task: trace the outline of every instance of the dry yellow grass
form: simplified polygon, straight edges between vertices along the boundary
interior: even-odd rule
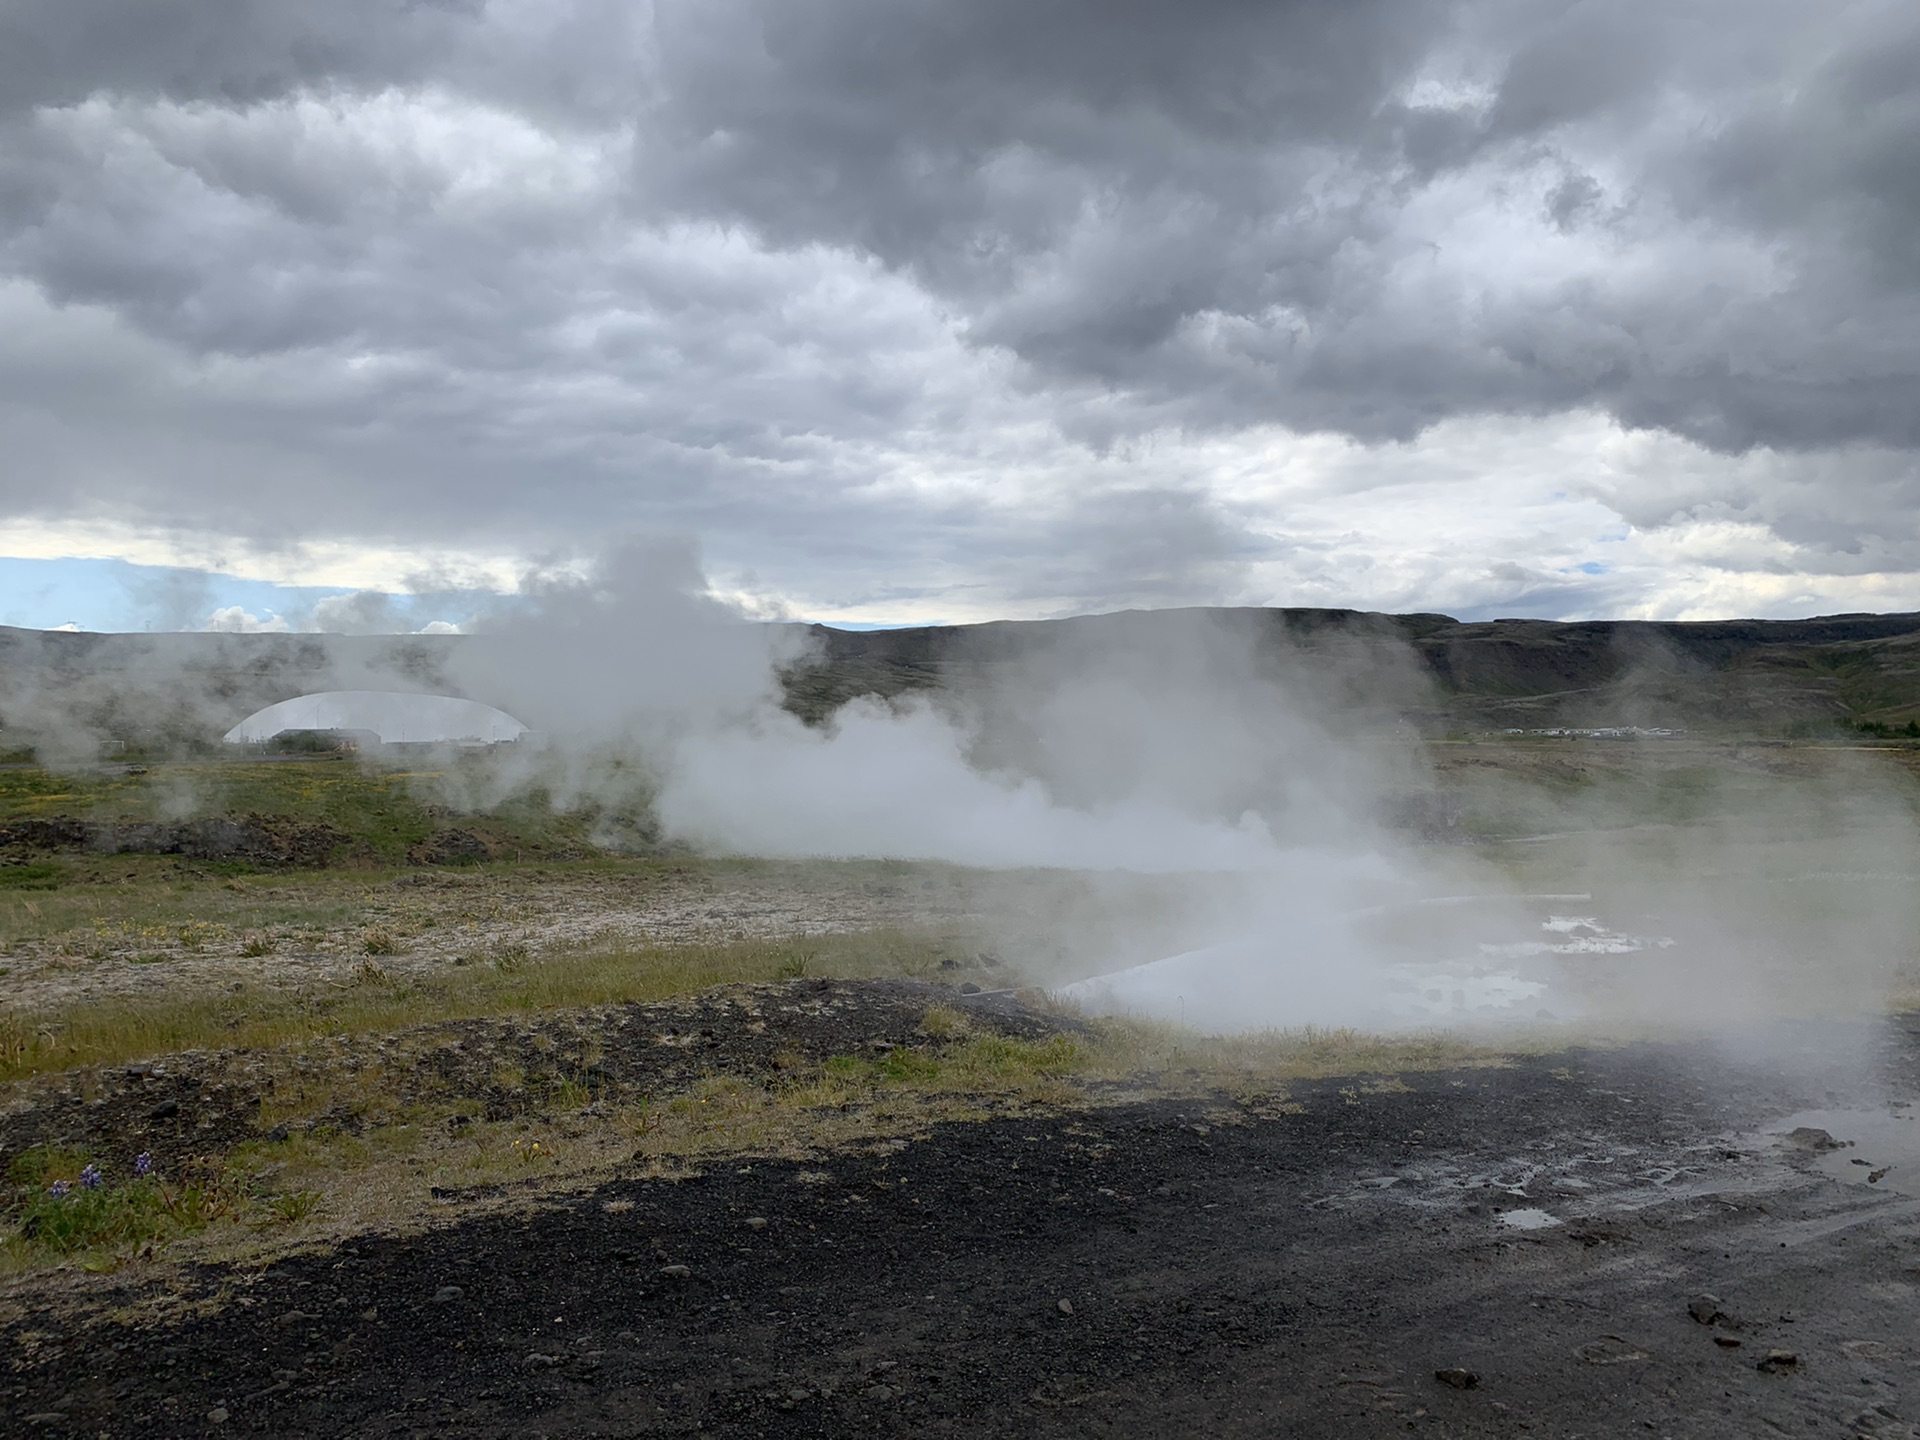
[[[846,978],[923,974],[939,962],[939,937],[882,931],[789,941],[748,941],[716,945],[592,948],[525,959],[513,954],[430,977],[397,982],[369,956],[351,983],[300,993],[253,991],[99,1003],[51,1014],[0,1013],[0,1083],[36,1073],[96,1064],[113,1064],[188,1050],[219,1048],[274,1049],[326,1034],[388,1032],[431,1022],[676,997],[730,983],[790,978],[800,973]]]

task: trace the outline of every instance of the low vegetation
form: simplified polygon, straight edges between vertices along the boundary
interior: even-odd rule
[[[529,858],[580,857],[604,848],[652,849],[643,813],[599,803],[558,805],[536,776],[520,780],[499,771],[500,761],[483,754],[450,758],[410,768],[383,767],[343,754],[278,759],[98,765],[59,771],[30,766],[0,769],[0,823],[62,818],[98,825],[165,824],[196,816],[259,816],[333,829],[347,838],[338,861],[371,865],[404,861],[411,850],[450,830],[476,835],[486,853]]]
[[[664,947],[589,948],[550,952],[534,963],[524,949],[510,946],[443,973],[398,980],[377,964],[372,950],[348,983],[304,991],[249,990],[187,993],[91,1004],[52,1013],[0,1012],[0,1082],[83,1066],[112,1065],[194,1049],[272,1049],[334,1034],[371,1034],[438,1022],[665,999],[727,984],[788,979],[799,973],[847,978],[930,974],[955,955],[954,943],[940,936],[871,931],[815,938]]]

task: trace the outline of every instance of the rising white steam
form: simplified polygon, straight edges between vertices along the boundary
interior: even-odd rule
[[[946,861],[969,866],[1134,870],[1143,872],[1264,870],[1275,863],[1278,849],[1265,821],[1249,811],[1232,820],[1188,814],[1163,799],[1120,793],[1083,809],[1062,805],[1036,777],[984,771],[968,760],[969,737],[924,701],[892,708],[870,699],[845,706],[825,730],[812,730],[785,713],[761,713],[748,722],[682,735],[673,747],[657,806],[668,833],[702,845],[768,856],[901,858]]]
[[[547,733],[580,792],[641,773],[664,837],[712,850],[764,856],[933,860],[984,868],[1106,872],[1108,896],[1135,877],[1175,877],[1154,924],[1128,936],[1087,911],[1053,915],[1048,943],[1016,956],[1028,980],[1061,988],[1091,1010],[1138,1013],[1220,1032],[1321,1025],[1424,1026],[1583,1018],[1698,1021],[1755,1016],[1807,965],[1758,952],[1746,936],[1784,891],[1674,890],[1671,876],[1714,873],[1711,833],[1687,830],[1685,857],[1612,849],[1569,862],[1588,888],[1572,895],[1529,897],[1467,851],[1428,844],[1382,818],[1430,784],[1419,747],[1395,727],[1383,694],[1405,697],[1411,665],[1380,646],[1358,660],[1302,659],[1245,620],[1197,612],[1070,626],[1057,644],[994,656],[992,685],[962,677],[936,701],[855,701],[816,729],[780,709],[779,668],[803,657],[798,629],[753,625],[707,596],[689,551],[656,545],[625,547],[596,569],[540,581],[538,611],[472,649],[467,683]],[[1872,1004],[1897,952],[1902,917],[1878,901],[1844,920],[1860,942],[1817,979],[1821,994]],[[1913,859],[1911,818],[1882,816],[1875,844]],[[608,758],[640,753],[639,767]]]

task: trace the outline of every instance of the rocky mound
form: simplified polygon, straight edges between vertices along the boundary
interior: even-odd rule
[[[176,822],[95,822],[60,816],[0,823],[0,855],[73,850],[102,854],[175,855],[202,861],[235,861],[272,868],[326,866],[352,838],[334,826],[254,813],[238,818],[218,817]]]

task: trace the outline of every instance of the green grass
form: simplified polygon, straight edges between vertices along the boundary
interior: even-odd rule
[[[368,963],[354,985],[308,993],[259,991],[206,993],[132,1001],[107,1001],[43,1015],[0,1014],[0,1082],[84,1065],[113,1064],[191,1049],[280,1047],[331,1034],[387,1032],[435,1022],[585,1006],[666,999],[725,984],[772,981],[790,975],[797,955],[804,955],[808,974],[841,977],[930,974],[952,950],[944,937],[883,931],[812,938],[801,945],[785,940],[665,947],[591,949],[471,966],[426,978],[398,980]]]
[[[174,1174],[158,1166],[146,1174],[114,1174],[94,1166],[85,1152],[61,1145],[29,1148],[13,1161],[0,1196],[0,1269],[18,1270],[74,1256],[84,1257],[84,1268],[96,1272],[114,1269],[166,1242],[222,1224],[247,1221],[258,1227],[299,1225],[316,1214],[322,1197],[311,1189],[274,1193],[268,1172],[249,1173],[218,1157],[197,1157],[181,1163]]]
[[[64,877],[63,867],[54,863],[32,862],[18,865],[0,866],[0,890],[21,891],[50,891],[58,888]]]
[[[171,821],[185,817],[261,815],[332,826],[346,835],[353,853],[375,860],[398,861],[409,848],[445,828],[470,828],[501,847],[531,855],[580,851],[609,826],[640,834],[631,816],[604,814],[594,806],[557,811],[538,784],[509,789],[498,782],[490,757],[473,756],[415,769],[385,770],[349,758],[317,757],[266,762],[244,759],[95,767],[83,771],[55,772],[35,767],[0,770],[0,822],[65,816],[98,823]],[[455,813],[447,798],[468,792],[490,794],[506,791],[484,814]]]
[[[157,856],[65,856],[24,866],[0,866],[0,947],[108,930],[132,943],[172,941],[183,927],[218,926],[236,932],[292,927],[335,929],[354,923],[379,888],[399,871],[303,872],[235,876]],[[10,882],[2,877],[17,871],[31,872],[29,880]]]

